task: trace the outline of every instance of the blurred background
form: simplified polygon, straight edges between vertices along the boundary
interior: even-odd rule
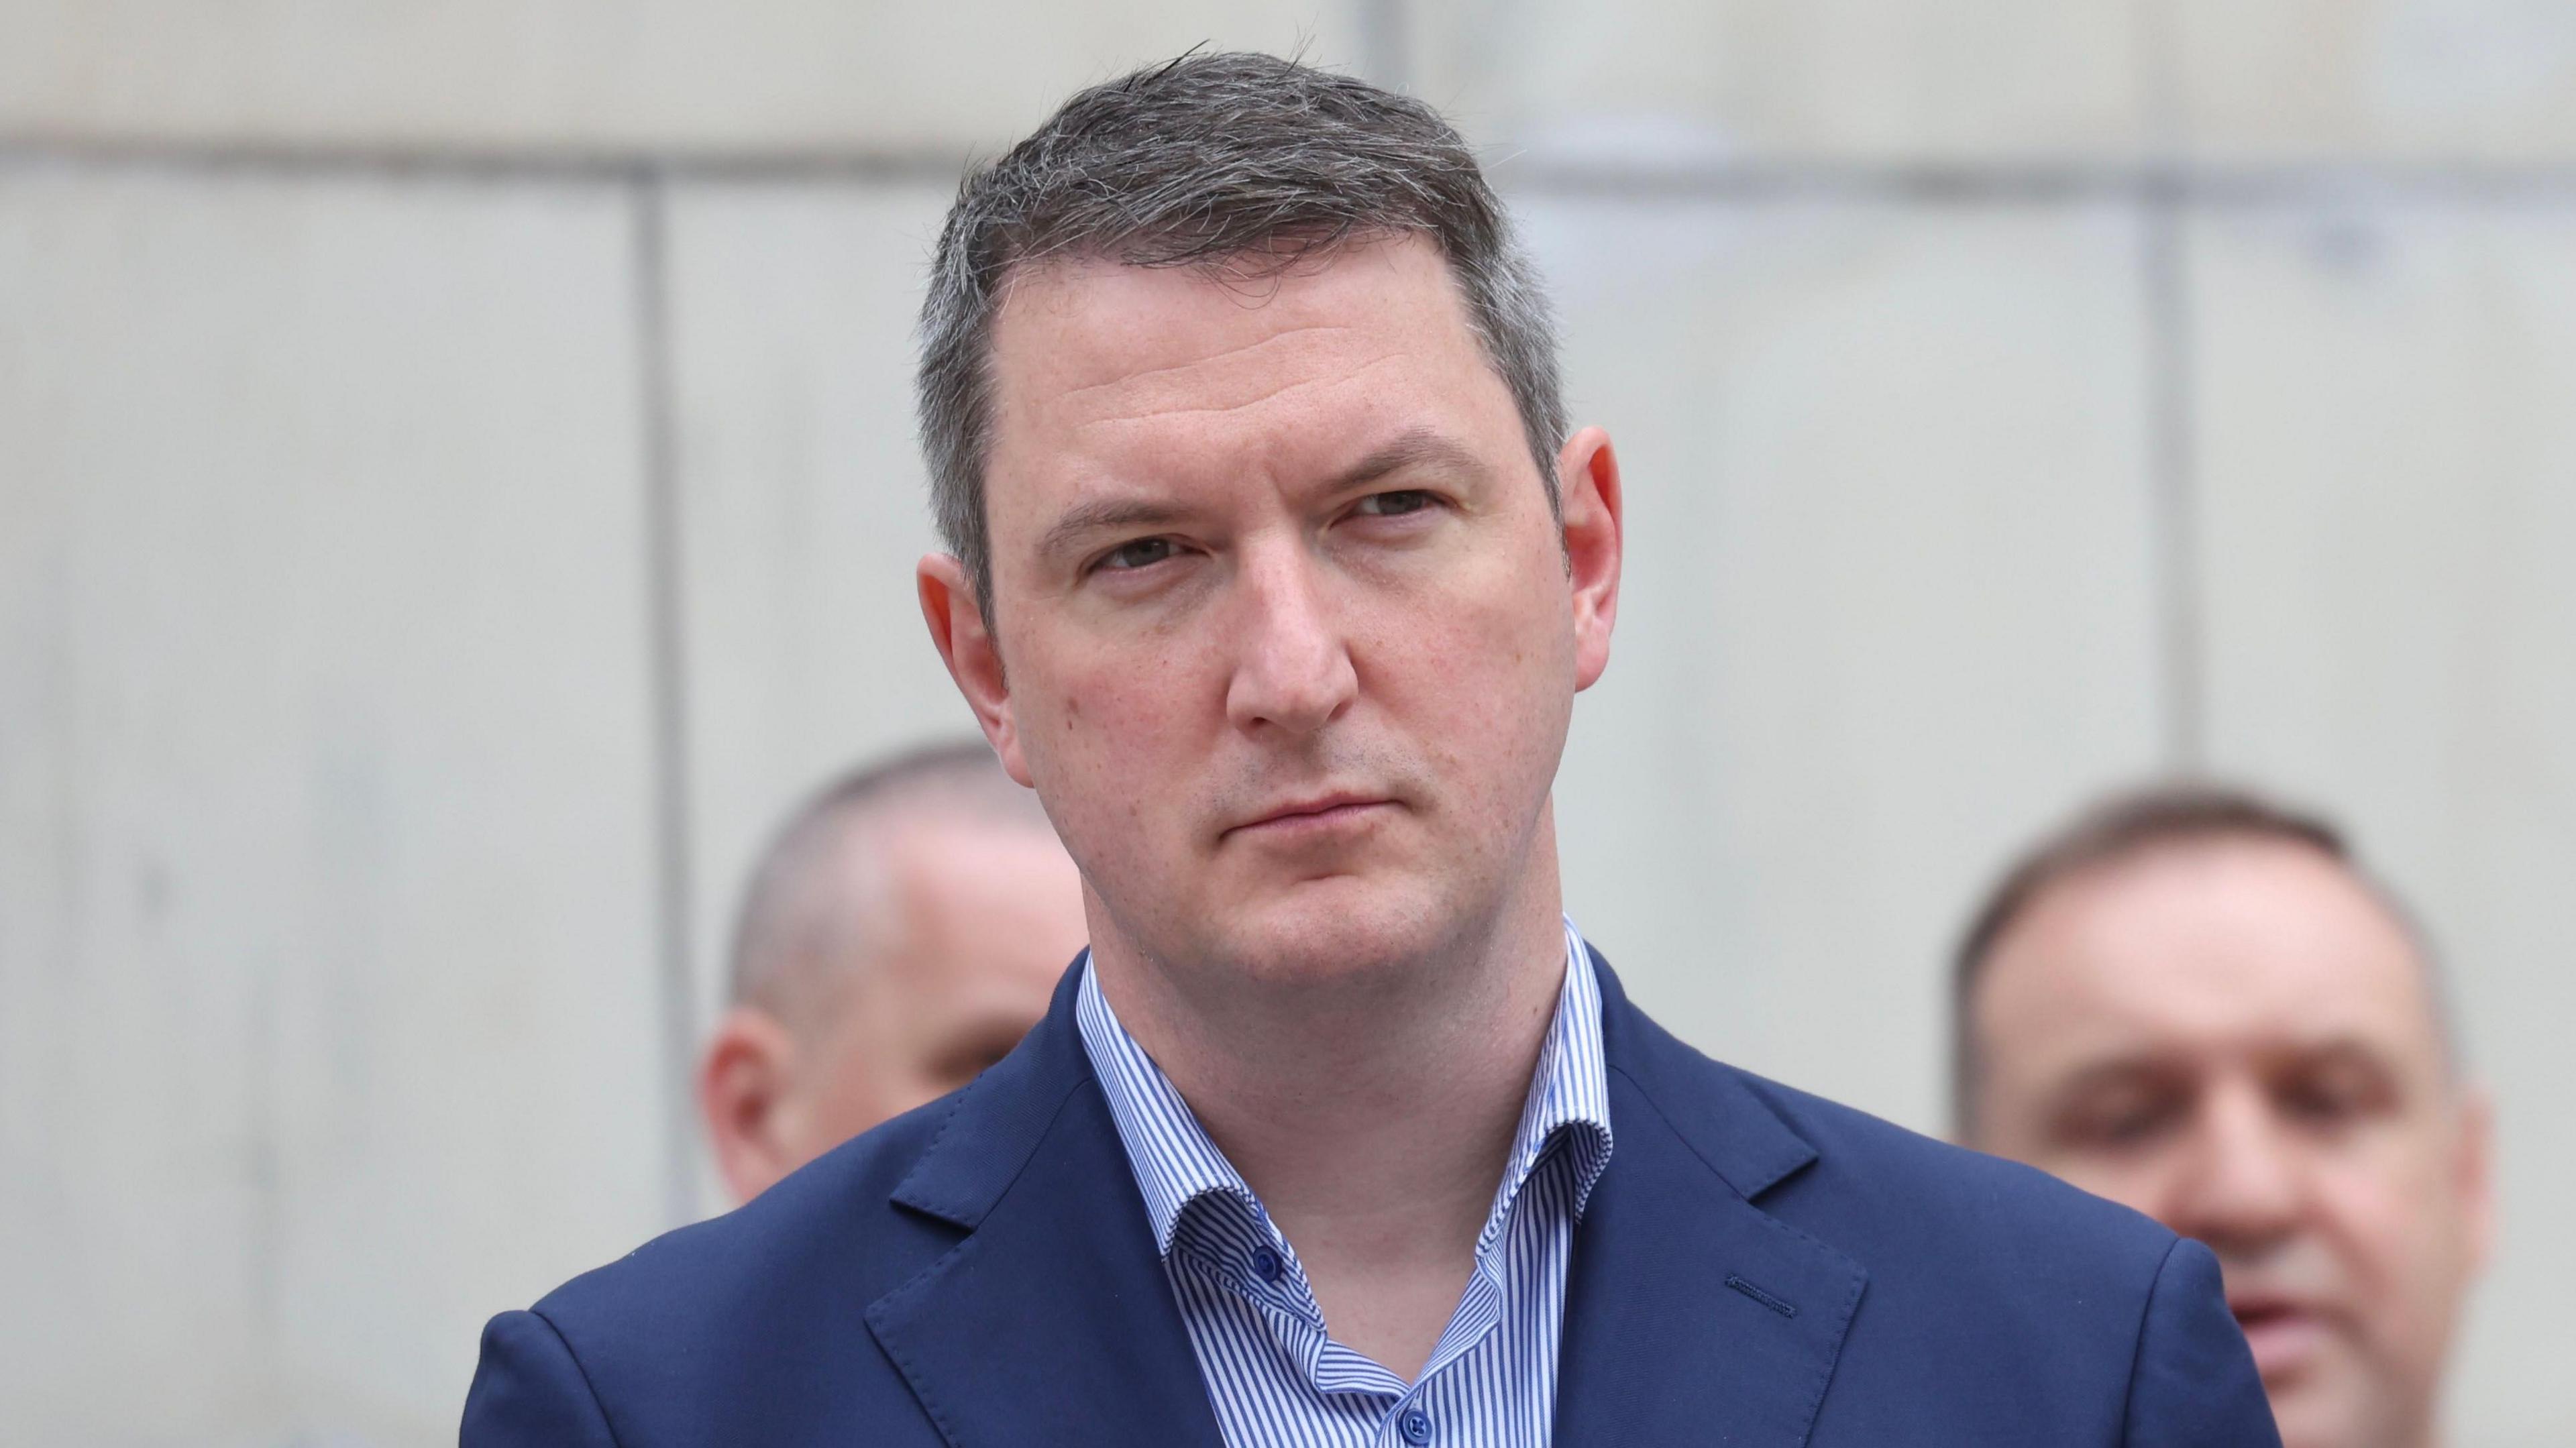
[[[1075,87],[1197,44],[1292,50],[1428,97],[1480,141],[1557,289],[1577,418],[1610,427],[1627,468],[1633,553],[1613,670],[1581,704],[1559,791],[1572,909],[1649,1008],[1703,1049],[1927,1130],[1941,1129],[1942,958],[1977,889],[2026,835],[2104,785],[2168,767],[2247,777],[2341,813],[2448,948],[2474,1064],[2500,1095],[2503,1230],[2452,1392],[2460,1443],[2576,1443],[2576,1151],[2576,162],[2576,5],[2560,0],[1296,0],[894,4],[796,0],[0,0],[0,1442],[61,1444],[422,1445],[452,1441],[481,1320],[716,1204],[684,1088],[743,874],[766,829],[803,789],[848,760],[969,724],[920,629],[910,567],[930,542],[909,411],[910,327],[928,247],[964,160],[1008,145]]]

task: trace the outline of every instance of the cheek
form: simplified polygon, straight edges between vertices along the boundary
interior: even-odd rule
[[[1148,827],[1163,805],[1177,806],[1189,797],[1184,782],[1199,774],[1188,762],[1208,734],[1209,718],[1222,723],[1221,709],[1202,707],[1197,671],[1169,648],[1076,658],[1061,650],[1043,671],[1034,671],[1014,693],[1024,750],[1043,799],[1077,860],[1096,867],[1104,850]]]
[[[2447,1290],[2461,1246],[2459,1213],[2433,1169],[2410,1152],[2399,1158],[2372,1153],[2330,1162],[2319,1171],[2318,1197],[2324,1227],[2349,1265],[2359,1286],[2410,1320],[2434,1304],[2424,1300]]]
[[[861,1007],[838,1029],[816,1042],[821,1056],[806,1084],[808,1147],[819,1151],[875,1124],[905,1088],[909,1062],[904,1054],[905,1044],[876,1029],[876,1021]]]
[[[1520,567],[1488,565],[1461,586],[1411,590],[1369,605],[1370,625],[1354,631],[1354,650],[1376,694],[1436,758],[1452,763],[1464,756],[1484,772],[1518,757],[1553,767],[1571,711],[1574,665],[1570,612],[1561,578]]]

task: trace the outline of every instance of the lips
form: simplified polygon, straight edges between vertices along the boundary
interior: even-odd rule
[[[2326,1346],[2329,1328],[2323,1315],[2307,1305],[2288,1297],[2250,1295],[2230,1297],[2230,1308],[2246,1338],[2262,1378],[2269,1385],[2297,1375],[2313,1363]]]
[[[1295,800],[1272,807],[1256,817],[1226,829],[1226,836],[1292,837],[1322,835],[1369,824],[1380,811],[1393,807],[1394,802],[1381,796],[1345,791]]]

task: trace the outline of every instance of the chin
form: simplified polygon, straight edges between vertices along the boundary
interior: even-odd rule
[[[1257,978],[1281,982],[1355,981],[1390,970],[1401,971],[1438,952],[1457,935],[1452,914],[1424,892],[1349,875],[1295,885],[1283,896],[1243,910],[1213,944],[1217,955]]]
[[[2274,1398],[2275,1422],[2285,1448],[2351,1448],[2368,1440],[2351,1437],[2339,1424],[2336,1415],[2301,1411],[2299,1405]]]
[[[2283,1448],[2395,1448],[2413,1443],[2391,1406],[2367,1401],[2352,1392],[2335,1390],[2342,1386],[2311,1380],[2269,1392]]]

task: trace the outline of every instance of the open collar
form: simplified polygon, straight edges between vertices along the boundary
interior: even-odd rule
[[[1118,1021],[1086,954],[1074,963],[1079,976],[1074,1015],[1087,1056],[1104,1093],[1162,1256],[1170,1255],[1184,1215],[1198,1199],[1213,1194],[1236,1199],[1251,1219],[1268,1231],[1268,1220],[1255,1194],[1205,1130],[1174,1084]],[[1480,1253],[1490,1248],[1508,1220],[1510,1208],[1542,1157],[1553,1148],[1567,1151],[1575,1177],[1577,1214],[1608,1161],[1613,1144],[1602,1029],[1602,993],[1590,954],[1570,919],[1564,922],[1562,982],[1492,1209],[1477,1242]]]
[[[1069,969],[1047,1017],[1012,1054],[957,1097],[945,1125],[892,1194],[898,1205],[951,1224],[964,1235],[945,1255],[865,1309],[870,1328],[953,1448],[1063,1441],[1147,1442],[1184,1448],[1223,1448],[1195,1358],[1163,1272],[1157,1238],[1075,1020],[1081,972]],[[1617,1152],[1600,1173],[1579,1231],[1567,1288],[1556,1441],[1561,1447],[1710,1440],[1783,1448],[1805,1442],[1868,1278],[1860,1263],[1764,1214],[1759,1199],[1815,1162],[1818,1153],[1736,1073],[1676,1041],[1629,1003],[1610,965],[1596,953],[1608,1111],[1618,1128]]]

